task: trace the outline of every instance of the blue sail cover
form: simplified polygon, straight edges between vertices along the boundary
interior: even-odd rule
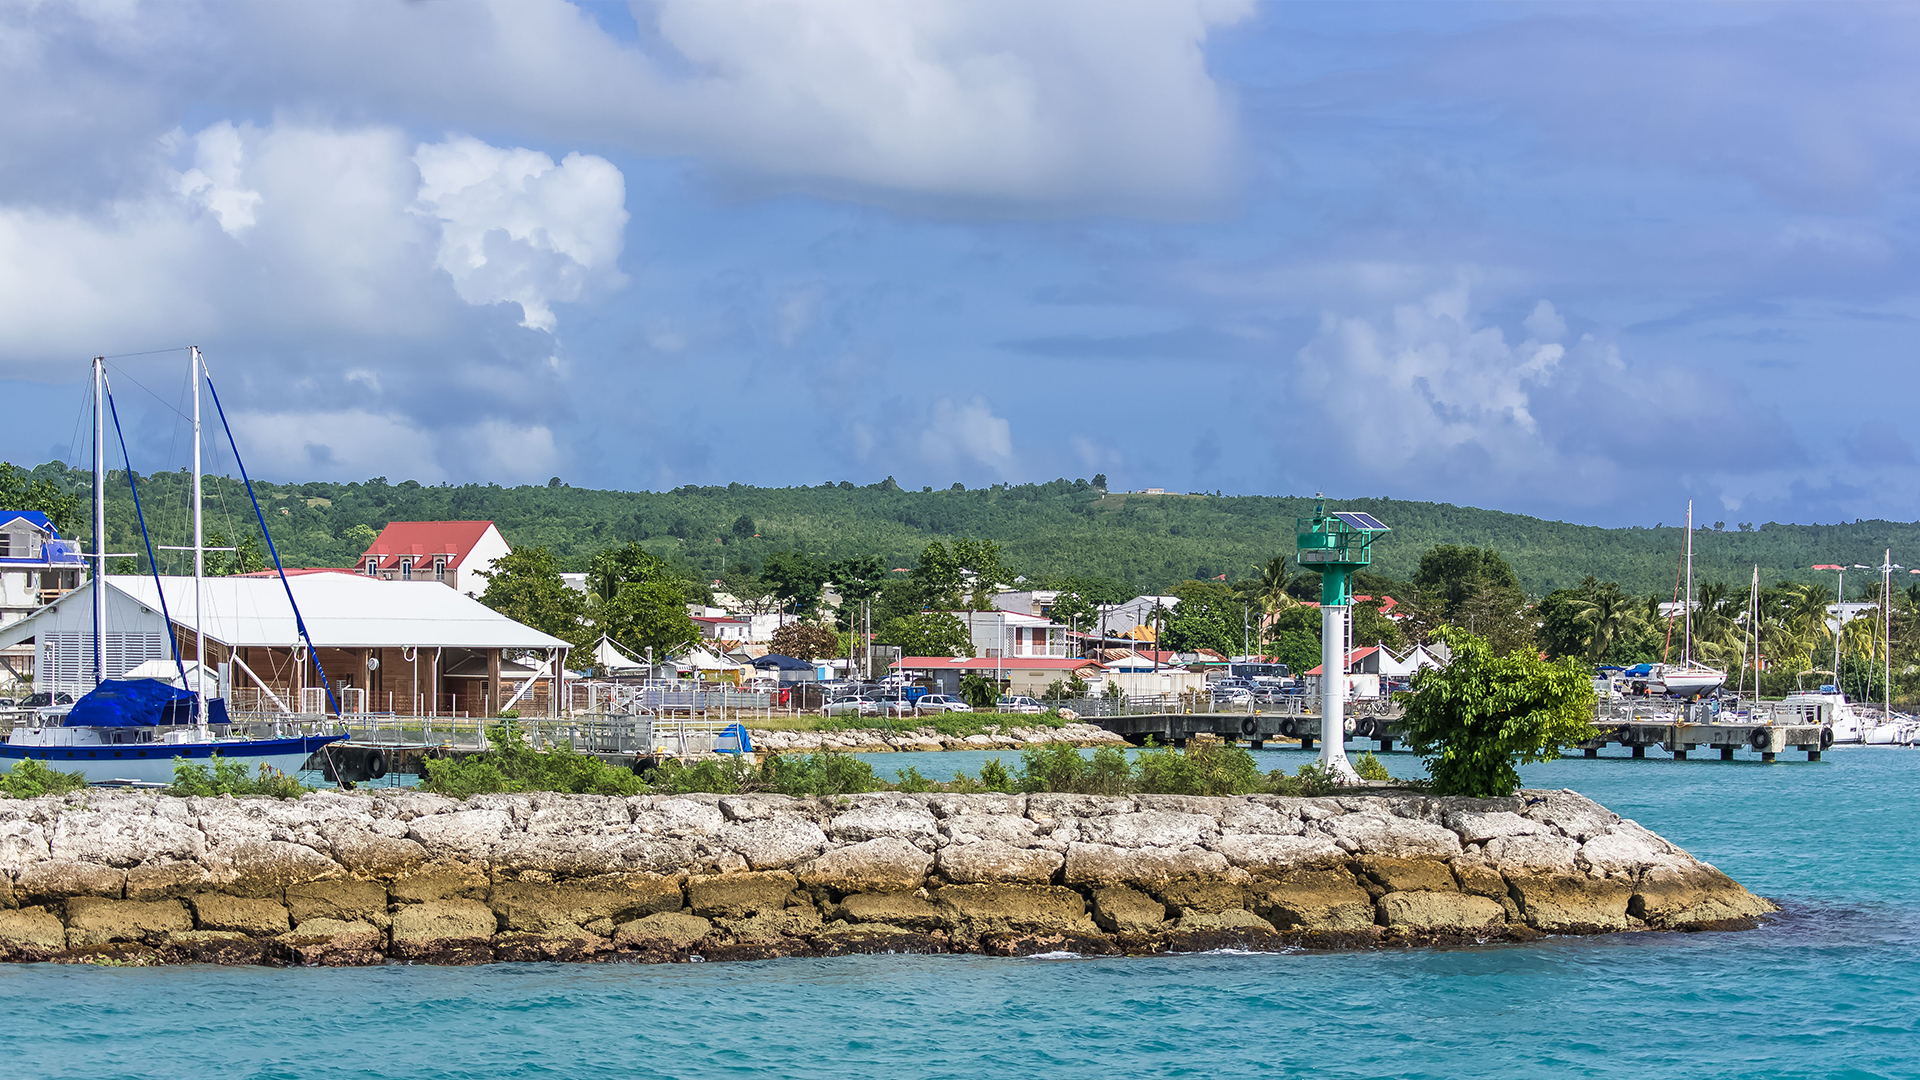
[[[191,723],[194,709],[194,694],[159,680],[143,678],[105,680],[76,703],[64,721],[64,726],[117,728],[142,727]]]

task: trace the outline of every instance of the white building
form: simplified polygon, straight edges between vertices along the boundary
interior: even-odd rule
[[[1066,658],[1071,656],[1067,628],[1048,619],[1012,611],[996,610],[952,613],[968,629],[974,657],[1015,657]]]
[[[1179,604],[1179,597],[1156,595],[1143,595],[1120,604],[1098,606],[1094,629],[1101,637],[1125,635],[1134,628],[1152,623],[1156,609],[1171,611]]]
[[[77,587],[87,578],[84,561],[74,542],[61,539],[56,528],[44,514],[32,511],[0,511],[0,629],[23,619]],[[0,650],[0,685],[30,682],[33,676],[32,649],[20,646]]]

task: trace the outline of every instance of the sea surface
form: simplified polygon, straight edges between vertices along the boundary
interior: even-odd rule
[[[1568,758],[1523,769],[1528,786],[1575,788],[1670,838],[1786,908],[1756,932],[1724,934],[1632,934],[1471,948],[1113,959],[876,957],[668,966],[508,965],[327,970],[211,968],[115,969],[41,965],[0,966],[0,1069],[9,1077],[517,1077],[1100,1078],[1261,1076],[1529,1078],[1920,1077],[1920,749],[1837,748],[1821,764]],[[983,753],[871,755],[882,776],[912,764],[928,777],[978,771]],[[1311,755],[1270,749],[1262,766],[1294,769]],[[1420,775],[1418,758],[1384,755],[1396,775]]]

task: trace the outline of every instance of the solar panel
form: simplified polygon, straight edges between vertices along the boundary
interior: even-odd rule
[[[1369,514],[1358,512],[1337,512],[1332,516],[1358,529],[1379,532],[1390,531],[1387,527]]]

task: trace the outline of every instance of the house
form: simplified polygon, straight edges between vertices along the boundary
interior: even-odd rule
[[[968,630],[974,656],[982,657],[1042,657],[1065,658],[1069,656],[1068,628],[1046,618],[1003,610],[951,612]]]
[[[366,576],[395,581],[431,581],[443,583],[469,596],[478,596],[486,591],[488,580],[482,575],[511,550],[492,521],[452,521],[444,522],[390,522],[359,559],[356,567]]]
[[[45,514],[35,511],[0,511],[0,629],[17,622],[80,585],[86,574],[84,559],[74,542],[61,539],[57,529]],[[0,650],[0,682],[26,683],[32,679],[32,650],[21,647]]]
[[[999,683],[1004,694],[1038,696],[1055,680],[1065,680],[1076,674],[1095,683],[1104,672],[1098,661],[1080,658],[1030,656],[1024,657],[979,657],[956,659],[950,657],[904,656],[890,666],[892,671],[932,684],[937,692],[959,695],[961,678],[970,672]]]
[[[568,643],[503,616],[468,596],[428,580],[385,581],[350,572],[310,572],[286,578],[246,576],[207,578],[200,584],[206,660],[236,712],[322,713],[330,711],[327,688],[344,711],[410,715],[492,715],[505,708],[542,715],[562,701],[563,662]],[[104,677],[119,678],[148,661],[172,662],[176,646],[184,660],[194,657],[195,580],[185,577],[110,576],[105,583]],[[33,643],[35,691],[87,692],[94,686],[92,582],[0,631],[0,648]],[[315,649],[309,655],[287,598],[291,589]]]
[[[995,607],[999,609],[1034,616],[1050,618],[1053,606],[1061,594],[1059,590],[1026,590],[1022,591],[1005,591],[997,593],[994,598]]]
[[[1172,611],[1179,603],[1178,597],[1159,595],[1143,595],[1120,604],[1098,606],[1094,629],[1099,636],[1123,636],[1138,627],[1149,625],[1155,621],[1155,611],[1162,609]]]

